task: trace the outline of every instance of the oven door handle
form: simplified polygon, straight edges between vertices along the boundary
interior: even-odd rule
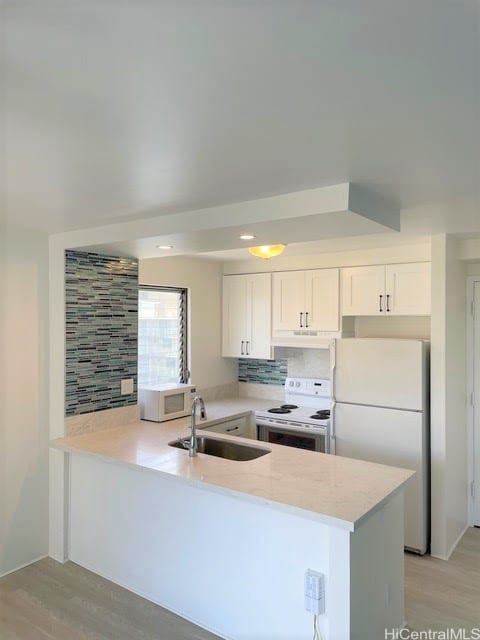
[[[295,424],[287,424],[279,422],[273,422],[257,417],[256,422],[257,427],[263,427],[272,430],[278,430],[283,432],[296,433],[313,437],[318,436],[323,436],[327,439],[329,436],[329,429],[325,426],[319,426],[309,429],[308,428],[302,429],[301,423]]]

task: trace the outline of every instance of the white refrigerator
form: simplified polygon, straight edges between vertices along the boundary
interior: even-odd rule
[[[334,406],[332,422],[332,444],[337,455],[416,470],[416,474],[408,483],[405,492],[405,548],[423,554],[429,549],[430,531],[429,388],[429,343],[421,340],[393,339],[351,339],[336,340],[334,374]]]

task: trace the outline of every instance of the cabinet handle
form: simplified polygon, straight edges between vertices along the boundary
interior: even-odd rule
[[[383,296],[381,293],[379,296],[379,309],[380,313],[383,313],[383,305],[382,307]]]
[[[390,294],[387,294],[386,297],[386,311],[388,312],[392,311],[390,309]]]
[[[249,355],[250,353],[250,342],[248,341],[246,341],[246,355]]]
[[[308,320],[309,312],[305,312],[305,318],[306,322],[305,327],[307,328],[309,327]]]
[[[229,428],[226,429],[226,432],[231,432],[239,430],[239,429],[238,425],[237,427],[233,427]]]
[[[245,355],[244,348],[244,344],[245,344],[243,340],[241,342],[241,355]]]
[[[303,328],[303,323],[302,325],[303,317],[303,312],[300,312],[300,328]]]

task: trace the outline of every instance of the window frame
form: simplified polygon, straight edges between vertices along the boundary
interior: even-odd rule
[[[180,311],[179,315],[180,329],[180,344],[181,351],[180,356],[179,384],[187,384],[190,378],[189,359],[189,345],[188,336],[189,312],[188,289],[183,287],[177,287],[154,285],[146,285],[140,284],[138,288],[139,297],[141,291],[156,291],[180,294]],[[137,321],[140,322],[140,316]]]

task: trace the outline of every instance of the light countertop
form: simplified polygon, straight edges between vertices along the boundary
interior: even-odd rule
[[[190,417],[161,423],[138,421],[116,427],[51,441],[51,446],[68,452],[88,454],[177,479],[207,490],[215,491],[265,505],[352,531],[372,512],[380,507],[414,475],[413,471],[330,455],[215,433],[208,435],[219,439],[231,439],[251,445],[269,449],[271,453],[251,461],[234,461],[202,454],[190,459],[187,452],[167,445],[171,441],[189,434]],[[247,415],[252,411],[269,407],[273,401],[253,398],[233,398],[207,403],[208,420],[199,423],[202,428],[219,421]]]

